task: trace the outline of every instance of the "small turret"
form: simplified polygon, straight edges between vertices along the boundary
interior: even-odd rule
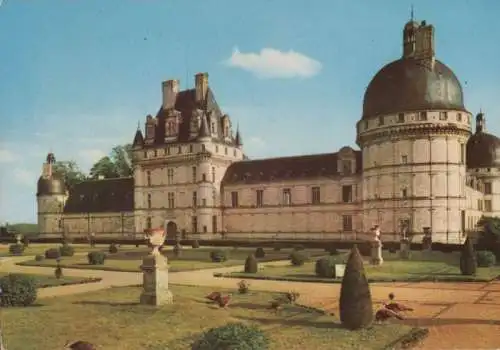
[[[135,148],[142,148],[144,144],[144,138],[142,132],[140,128],[140,124],[139,123],[133,142],[132,147]]]
[[[485,119],[484,115],[481,110],[477,115],[476,118],[476,133],[481,133],[486,131]]]
[[[235,143],[238,148],[241,148],[243,146],[242,139],[239,129],[239,125],[238,124],[236,133],[235,138]]]

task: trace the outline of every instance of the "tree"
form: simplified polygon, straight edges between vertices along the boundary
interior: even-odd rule
[[[346,266],[345,272],[342,280],[339,303],[340,319],[343,326],[348,329],[353,330],[365,328],[371,325],[373,321],[373,308],[371,294],[368,282],[364,271],[363,260],[356,245],[354,245],[349,256]]]
[[[69,190],[75,185],[84,181],[86,178],[85,174],[81,171],[75,161],[59,161],[54,163],[53,168],[53,174],[57,175],[63,179]]]
[[[119,177],[117,171],[116,166],[111,159],[107,155],[95,163],[90,170],[89,177],[96,180],[99,176],[103,176],[105,178],[115,178]]]
[[[460,268],[462,275],[475,275],[477,267],[477,261],[476,256],[473,245],[472,240],[468,237],[465,242],[463,246],[460,258]]]
[[[95,179],[102,175],[105,178],[111,178],[128,177],[133,175],[133,170],[131,162],[132,156],[132,146],[128,144],[121,146],[117,146],[112,149],[110,156],[106,156],[102,158],[93,165],[90,171],[90,177]]]

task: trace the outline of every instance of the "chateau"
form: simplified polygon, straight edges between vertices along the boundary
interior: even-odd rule
[[[172,236],[176,231],[208,238],[219,237],[222,232],[228,237],[255,238],[348,239],[363,238],[373,225],[379,225],[383,241],[399,240],[403,229],[420,237],[425,232],[431,232],[434,242],[459,243],[474,229],[480,216],[500,216],[500,165],[497,159],[500,139],[486,132],[485,117],[481,112],[474,118],[465,106],[460,82],[450,68],[435,58],[433,25],[412,21],[403,26],[403,56],[384,66],[369,83],[364,96],[362,116],[356,125],[359,150],[345,147],[334,153],[254,160],[245,157],[241,130],[235,130],[230,117],[219,108],[205,72],[195,75],[195,88],[181,91],[177,80],[169,80],[162,83],[162,104],[155,116],[146,116],[144,133],[138,129],[133,140],[134,178],[106,179],[82,182],[67,191],[64,182],[52,173],[54,154],[49,154],[38,182],[37,198],[39,232],[48,235],[60,235],[64,230],[72,234],[129,236],[151,227],[166,225],[168,234]]]

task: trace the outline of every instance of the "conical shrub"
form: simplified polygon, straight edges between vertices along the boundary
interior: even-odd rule
[[[245,273],[257,273],[258,269],[258,263],[256,257],[252,254],[251,254],[246,258],[244,269]]]
[[[352,249],[347,262],[344,275],[342,280],[339,304],[340,318],[342,324],[346,329],[355,330],[365,328],[371,325],[373,321],[373,308],[371,294],[368,282],[364,272],[363,261],[356,244]]]
[[[473,244],[469,237],[468,237],[465,242],[463,246],[460,258],[460,268],[462,275],[475,275],[477,267],[477,263],[476,256],[474,249]]]

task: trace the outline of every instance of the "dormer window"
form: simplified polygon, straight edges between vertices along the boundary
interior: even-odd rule
[[[177,124],[175,120],[169,120],[167,123],[166,128],[166,132],[167,136],[175,136],[177,133]]]
[[[343,160],[342,163],[342,170],[343,174],[348,175],[348,174],[352,174],[352,162],[349,160]]]

